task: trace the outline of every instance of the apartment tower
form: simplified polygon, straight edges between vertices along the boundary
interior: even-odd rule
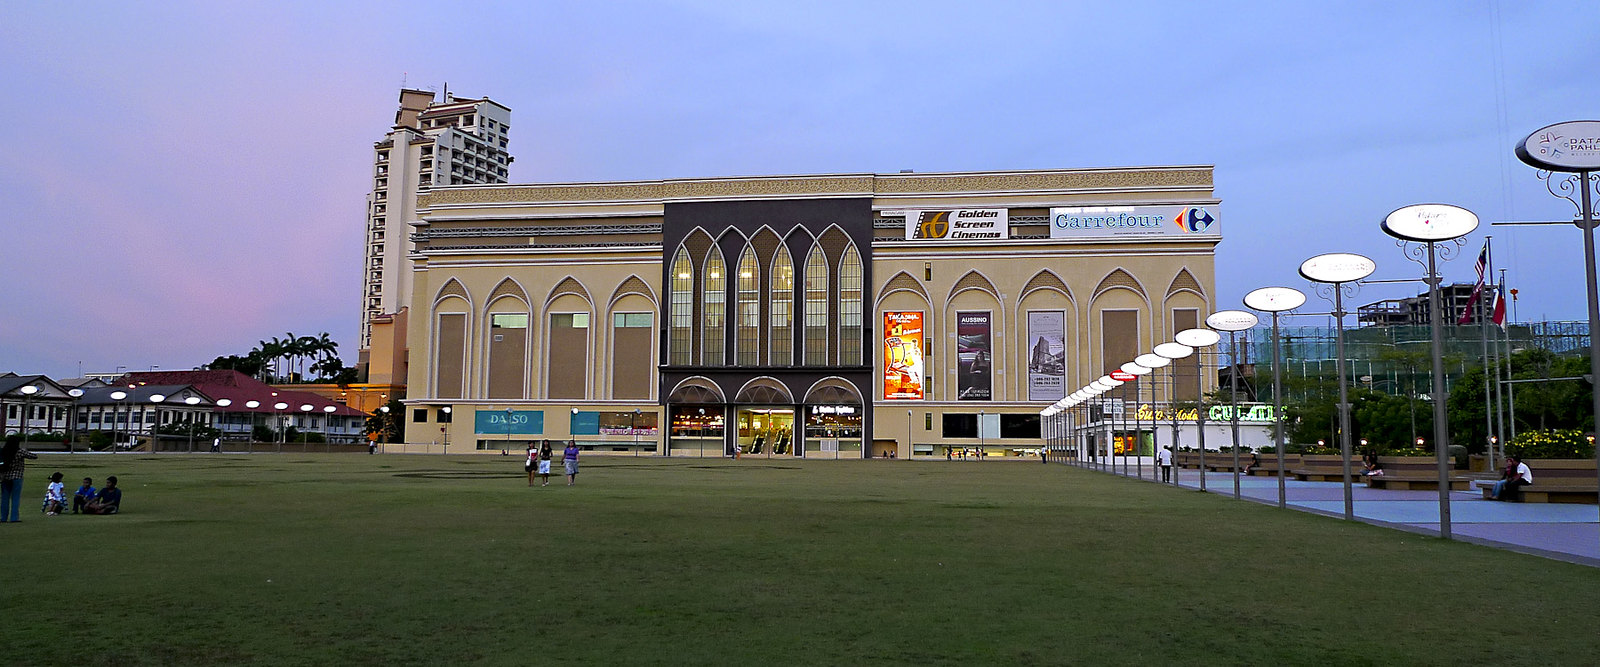
[[[373,185],[368,204],[360,342],[360,366],[371,382],[404,383],[404,319],[395,327],[395,316],[411,303],[413,243],[409,239],[408,224],[416,220],[417,195],[435,186],[506,183],[512,157],[508,153],[510,109],[487,98],[467,99],[445,94],[440,101],[432,91],[401,89],[394,127],[374,146]],[[374,341],[375,327],[390,340]]]

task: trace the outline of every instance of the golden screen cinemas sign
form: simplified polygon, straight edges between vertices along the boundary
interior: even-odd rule
[[[1085,239],[1096,238],[1216,236],[1220,234],[1218,225],[1219,207],[1215,205],[1175,205],[1171,206],[1111,206],[1050,208],[1051,238]]]
[[[955,209],[944,210],[905,211],[906,240],[988,240],[1009,238],[1008,209]]]

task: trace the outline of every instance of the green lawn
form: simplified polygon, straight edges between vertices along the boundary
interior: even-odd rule
[[[0,664],[449,664],[453,663],[1034,664],[1078,663],[1593,664],[1600,649],[1600,570],[1038,463],[869,461],[795,462],[587,458],[579,487],[526,488],[518,458],[334,455],[164,456],[46,456],[29,465],[22,524],[0,524]],[[123,515],[42,517],[37,510],[47,477],[60,469],[72,490],[82,476],[119,475],[126,492]]]

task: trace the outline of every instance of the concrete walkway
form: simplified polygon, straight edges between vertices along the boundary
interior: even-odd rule
[[[1508,503],[1484,500],[1479,492],[1451,491],[1450,498],[1451,527],[1456,539],[1600,568],[1600,507],[1593,505],[1536,503]],[[1354,515],[1360,521],[1419,533],[1437,535],[1439,530],[1439,497],[1437,491],[1405,491],[1367,488],[1357,477],[1353,483]],[[1287,507],[1342,519],[1344,509],[1342,482],[1303,482],[1288,478],[1285,485]],[[1275,506],[1278,501],[1278,483],[1275,477],[1239,476],[1240,498]],[[1229,496],[1235,494],[1233,473],[1205,473],[1206,492]],[[1157,474],[1148,457],[1141,461],[1127,460],[1125,476],[1153,482]],[[1200,473],[1195,469],[1175,469],[1181,487],[1199,489]],[[1124,463],[1119,456],[1114,471],[1108,468],[1105,473],[1124,475]]]

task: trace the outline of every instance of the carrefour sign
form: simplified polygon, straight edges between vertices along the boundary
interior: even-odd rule
[[[1051,238],[1077,239],[1144,237],[1220,237],[1218,222],[1219,207],[1213,204],[1203,205],[1059,207],[1050,209]]]

